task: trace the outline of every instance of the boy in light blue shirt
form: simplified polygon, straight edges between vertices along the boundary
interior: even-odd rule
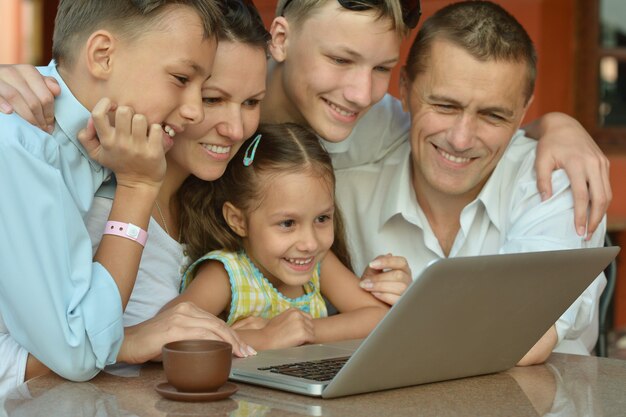
[[[47,134],[15,115],[0,115],[0,236],[0,332],[9,334],[14,341],[14,352],[0,352],[0,362],[8,360],[20,363],[13,375],[0,375],[0,391],[5,380],[10,385],[41,373],[44,365],[64,377],[75,380],[88,380],[107,364],[126,359],[133,353],[121,348],[123,336],[122,314],[133,287],[143,247],[141,243],[165,169],[164,151],[172,144],[173,136],[203,118],[201,87],[210,74],[216,46],[215,31],[220,15],[213,2],[198,0],[179,1],[117,0],[104,2],[97,0],[60,0],[55,28],[53,52],[55,62],[39,71],[59,81],[61,92],[55,103],[56,121],[54,132]],[[90,239],[82,219],[91,204],[95,192],[111,172],[115,172],[118,185],[110,220],[124,227],[126,235],[106,234],[93,260]],[[97,131],[97,139],[76,140],[89,121],[88,131]]]

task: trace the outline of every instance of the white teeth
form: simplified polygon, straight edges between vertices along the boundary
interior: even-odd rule
[[[332,103],[327,101],[332,109],[339,113],[340,114],[347,117],[351,117],[355,115],[357,113],[344,110],[336,106],[336,105]]]
[[[293,263],[297,265],[305,265],[311,263],[313,260],[313,258],[304,259],[286,258],[287,261],[291,263]]]
[[[204,148],[214,153],[223,154],[230,152],[231,147],[229,146],[221,146],[205,144],[201,144]]]
[[[452,162],[457,163],[465,163],[469,162],[472,158],[467,158],[457,157],[450,154],[446,152],[441,149],[439,149],[440,154],[446,159]]]
[[[176,135],[176,131],[170,126],[168,125],[164,125],[163,129],[170,137],[174,137]]]

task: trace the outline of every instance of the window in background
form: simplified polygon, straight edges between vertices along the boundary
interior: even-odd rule
[[[578,64],[579,70],[579,81],[576,87],[577,105],[577,117],[603,148],[608,151],[626,151],[626,2],[622,0],[578,0],[579,19],[578,24],[579,30],[578,34],[579,54]]]
[[[626,127],[626,3],[622,0],[603,0],[600,4],[600,44],[599,93],[600,103],[598,109],[598,121],[600,126],[621,126]]]
[[[41,59],[42,45],[41,47],[42,7],[43,0],[0,0],[0,63],[39,63]]]

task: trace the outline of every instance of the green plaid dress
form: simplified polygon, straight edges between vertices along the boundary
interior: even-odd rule
[[[314,318],[327,317],[326,306],[320,291],[320,264],[316,266],[310,281],[303,286],[305,294],[295,299],[287,297],[278,291],[262,274],[243,251],[237,253],[219,250],[210,252],[193,263],[184,274],[182,284],[182,289],[186,288],[192,280],[197,268],[204,260],[217,260],[223,264],[229,276],[231,288],[231,305],[227,320],[227,324],[231,325],[241,319],[251,316],[270,319],[291,308],[298,308],[308,313]]]

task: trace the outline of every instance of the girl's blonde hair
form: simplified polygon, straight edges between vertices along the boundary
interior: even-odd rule
[[[305,172],[327,180],[334,198],[335,178],[332,163],[330,157],[319,141],[316,135],[309,129],[293,123],[261,125],[253,138],[260,134],[261,138],[256,148],[253,161],[249,166],[245,166],[243,161],[252,139],[243,144],[228,166],[221,178],[212,182],[206,182],[192,176],[186,180],[180,190],[182,220],[181,225],[187,246],[187,252],[193,261],[213,250],[224,249],[230,251],[239,251],[243,249],[243,239],[233,231],[226,222],[222,213],[224,204],[228,202],[245,212],[250,212],[261,204],[272,176],[293,172],[298,173]],[[341,214],[336,206],[333,221],[335,238],[331,249],[347,268],[351,269],[351,262],[345,239],[345,231]]]

